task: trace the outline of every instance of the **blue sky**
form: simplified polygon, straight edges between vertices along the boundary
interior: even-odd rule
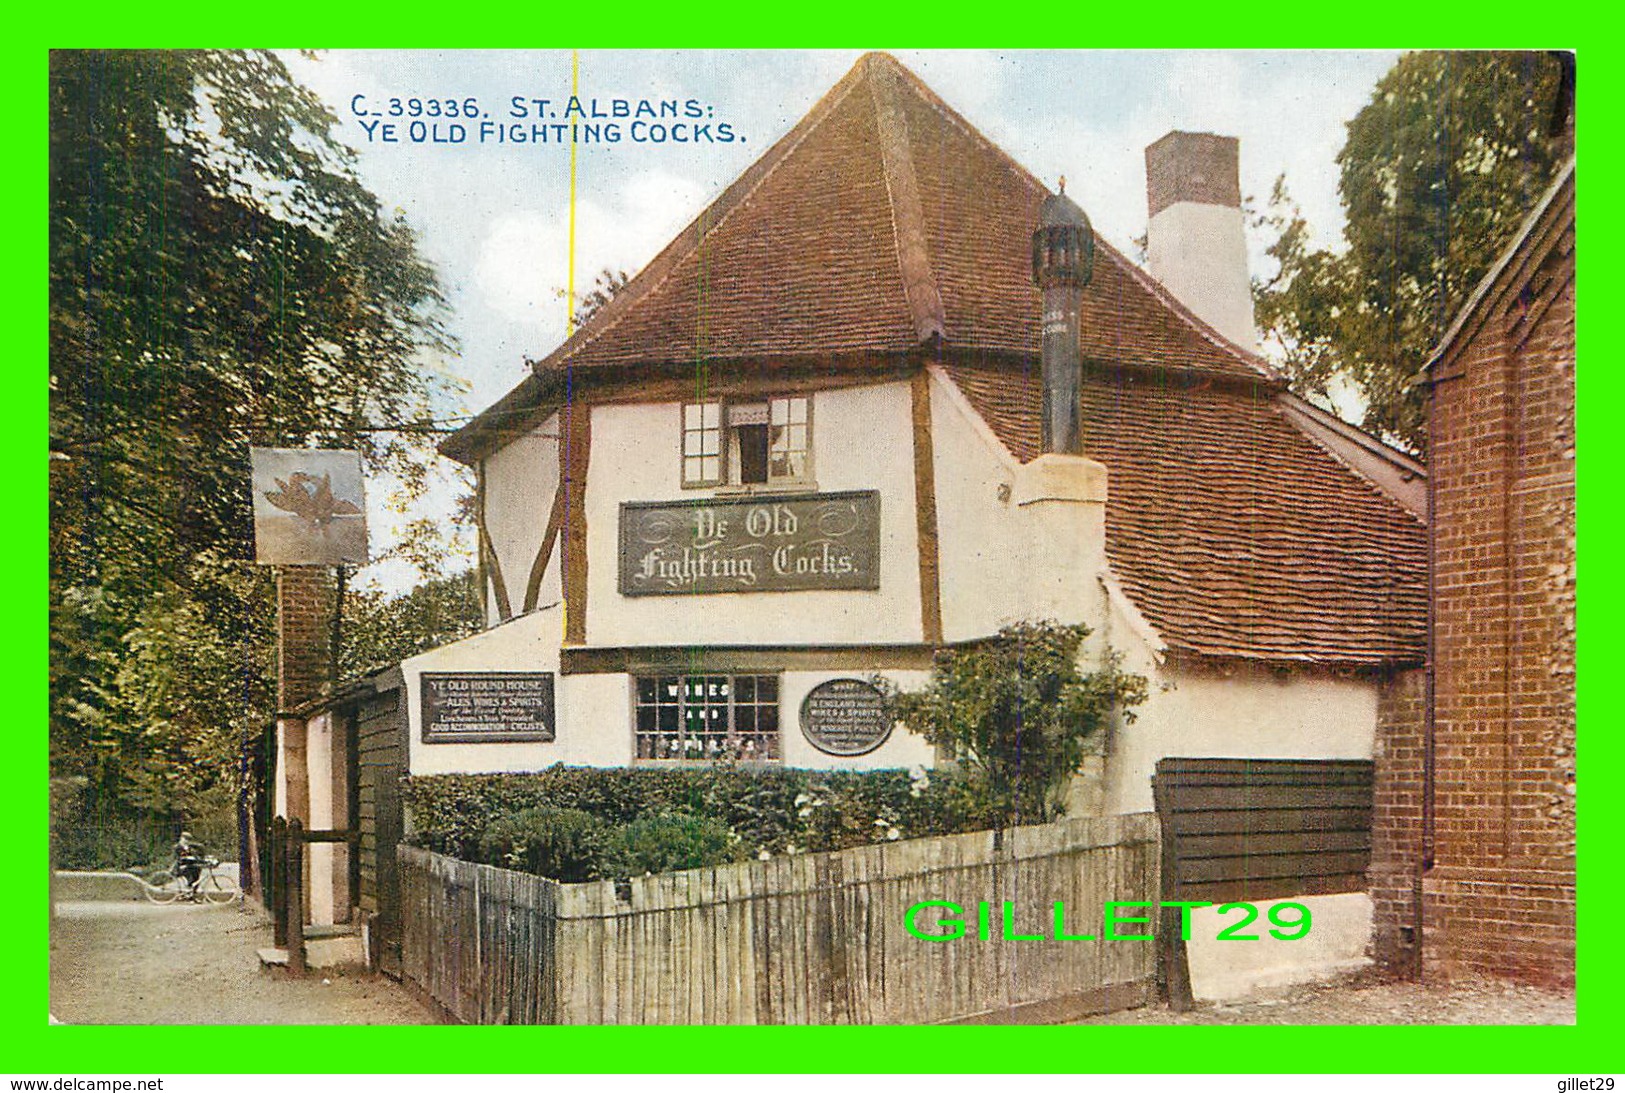
[[[1335,244],[1342,228],[1335,159],[1349,122],[1398,55],[1392,52],[954,51],[897,51],[895,55],[982,132],[1052,187],[1061,174],[1102,235],[1129,254],[1146,221],[1142,149],[1171,129],[1213,131],[1241,138],[1242,192],[1263,201],[1281,173],[1322,241]],[[480,141],[474,124],[463,143],[413,142],[404,117],[388,118],[391,100],[472,98],[493,123],[507,121],[512,97],[547,99],[560,109],[571,88],[571,53],[486,51],[329,51],[312,60],[287,54],[294,76],[321,95],[340,118],[340,135],[358,150],[362,177],[387,206],[403,209],[448,289],[450,327],[461,345],[457,357],[434,363],[467,383],[463,412],[481,409],[520,380],[525,356],[542,357],[564,338],[569,263],[569,147]],[[603,143],[578,147],[575,264],[578,291],[604,266],[636,272],[719,192],[796,122],[860,55],[856,50],[807,52],[583,51],[579,56],[579,95],[585,100],[699,100],[714,127],[723,122],[744,139],[729,143]],[[362,122],[398,125],[395,144],[368,137]],[[387,588],[406,584],[406,574],[379,567],[372,577]],[[395,517],[380,510],[373,519],[376,541]],[[1254,273],[1263,271],[1262,240],[1254,240]],[[385,118],[356,116],[356,95],[364,112],[383,111]],[[450,119],[442,117],[440,137],[450,136]],[[449,486],[432,503],[449,505]]]

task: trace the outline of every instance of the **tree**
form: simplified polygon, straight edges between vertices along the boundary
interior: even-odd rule
[[[423,363],[448,347],[439,288],[401,215],[385,215],[354,173],[353,154],[334,137],[335,117],[268,52],[57,51],[50,56],[50,434],[51,712],[53,774],[87,776],[87,807],[113,802],[171,808],[233,766],[220,757],[273,714],[269,675],[272,626],[269,574],[252,568],[249,445],[354,447],[410,490],[422,488],[432,456],[421,434],[375,431],[374,427],[426,417],[448,389]]]
[[[344,599],[340,661],[341,675],[349,679],[476,633],[484,626],[477,570],[466,570],[449,576],[425,581],[404,596],[390,597],[378,592],[349,592]]]
[[[605,266],[595,278],[592,287],[581,296],[572,317],[573,324],[577,327],[582,326],[615,297],[629,282],[632,276],[624,270],[612,270]]]
[[[1347,249],[1340,253],[1310,247],[1308,226],[1279,179],[1264,220],[1276,237],[1267,252],[1280,263],[1277,275],[1255,286],[1256,317],[1266,342],[1278,350],[1295,390],[1324,398],[1339,382],[1352,385],[1365,401],[1364,427],[1420,451],[1424,442],[1420,393],[1410,382],[1553,177],[1572,144],[1558,115],[1566,115],[1573,69],[1550,54],[1433,52],[1407,54],[1379,81],[1371,100],[1349,124],[1347,139],[1338,157]]]
[[[969,646],[944,649],[937,654],[930,683],[920,692],[905,693],[878,679],[896,718],[937,747],[956,757],[1003,823],[1046,821],[1061,812],[1063,791],[1085,757],[1091,739],[1117,710],[1129,721],[1149,694],[1145,678],[1121,671],[1116,657],[1108,653],[1101,668],[1085,676],[1079,669],[1078,654],[1090,628],[1047,622],[1027,622],[1004,627],[995,638]]]

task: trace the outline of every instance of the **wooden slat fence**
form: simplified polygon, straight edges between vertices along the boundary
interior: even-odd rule
[[[908,841],[636,878],[618,892],[613,882],[565,884],[401,847],[402,971],[454,1017],[468,1023],[649,1024],[845,1024],[1064,1019],[1143,1003],[1153,995],[1153,942],[1128,940],[1050,941],[1057,899],[1065,903],[1067,932],[1099,935],[1106,901],[1156,900],[1160,849],[1154,815],[1137,813],[1008,830],[997,844],[991,831]],[[950,900],[965,909],[966,937],[949,942],[928,942],[905,932],[904,911],[924,900]],[[1013,907],[1012,932],[1047,935],[1044,940],[1003,940],[1000,910],[1007,899]],[[977,903],[991,902],[992,938],[976,938]],[[920,916],[921,927],[934,930],[941,909]]]
[[[1365,890],[1370,857],[1374,767],[1370,760],[1287,760],[1212,758],[1166,758],[1157,763],[1153,789],[1171,866],[1165,878],[1165,898],[1246,901]]]
[[[1216,904],[1363,891],[1370,860],[1374,765],[1370,760],[1300,760],[1220,758],[1163,758],[1156,764],[1153,791],[1162,834],[1162,901],[1206,900]],[[1176,1011],[1193,1006],[1187,946],[1179,935],[1179,910],[1164,909],[1159,931],[1160,980],[1167,1000]]]

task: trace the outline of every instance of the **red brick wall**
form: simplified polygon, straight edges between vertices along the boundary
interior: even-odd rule
[[[1410,979],[1420,974],[1420,945],[1423,797],[1423,758],[1426,712],[1426,671],[1418,669],[1397,673],[1384,680],[1379,695],[1375,758],[1372,862],[1368,876],[1373,906],[1373,957],[1386,971]]]
[[[1423,877],[1424,974],[1479,971],[1556,984],[1574,982],[1574,442],[1574,279],[1572,189],[1528,237],[1466,331],[1466,340],[1435,366],[1430,425],[1430,465],[1434,494],[1434,865]]]
[[[335,583],[332,571],[322,566],[283,566],[278,568],[278,709],[287,710],[318,696],[331,677],[332,614],[335,595]]]

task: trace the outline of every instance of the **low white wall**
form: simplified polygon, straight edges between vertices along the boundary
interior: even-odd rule
[[[538,770],[557,763],[592,766],[628,766],[634,759],[633,692],[632,677],[624,673],[558,675],[562,612],[554,606],[405,661],[402,666],[408,698],[409,728],[409,770],[411,774],[474,773]],[[555,739],[550,742],[500,743],[426,743],[422,740],[421,677],[425,671],[550,671],[555,673]],[[833,769],[869,769],[932,764],[935,750],[920,737],[898,727],[881,747],[865,756],[837,757],[818,752],[799,729],[800,705],[811,689],[826,680],[869,676],[861,670],[779,672],[782,758],[785,765]],[[930,676],[924,671],[889,671],[882,674],[905,688],[919,688]]]
[[[1365,759],[1373,757],[1378,691],[1376,683],[1301,670],[1281,676],[1266,670],[1238,670],[1222,677],[1172,669],[1154,668],[1146,673],[1151,683],[1151,696],[1137,711],[1136,721],[1115,728],[1107,761],[1105,809],[1108,813],[1147,811],[1153,807],[1151,780],[1158,759],[1170,756],[1260,758]]]
[[[593,734],[576,732],[565,724],[569,685],[558,677],[559,649],[562,636],[562,609],[556,604],[402,662],[409,720],[408,771],[414,774],[447,773],[481,773],[540,769],[558,762],[592,765],[616,765],[630,760],[630,741],[618,750],[607,741],[594,742]],[[554,672],[557,735],[553,742],[425,743],[422,739],[421,676],[424,671],[515,671]]]
[[[1221,916],[1214,907],[1191,910],[1191,937],[1187,945],[1193,994],[1198,1000],[1223,1001],[1297,984],[1324,981],[1371,965],[1367,950],[1371,936],[1373,903],[1366,892],[1322,896],[1301,897],[1291,901],[1257,901],[1258,917],[1239,935],[1257,935],[1258,940],[1217,939],[1217,933],[1242,921],[1243,913],[1232,910]],[[1270,935],[1269,909],[1283,902],[1298,902],[1310,909],[1311,929],[1299,940],[1281,940]]]

